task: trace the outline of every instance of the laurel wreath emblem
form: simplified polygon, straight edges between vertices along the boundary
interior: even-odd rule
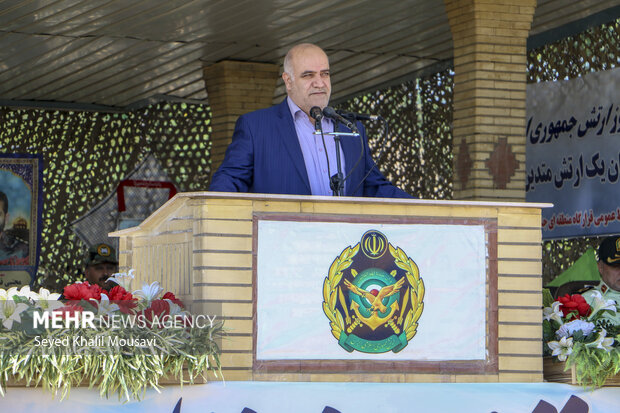
[[[359,243],[354,247],[347,247],[331,265],[328,275],[325,280],[323,288],[323,299],[324,297],[323,308],[324,312],[330,320],[330,325],[333,336],[339,341],[341,333],[344,330],[345,324],[341,313],[336,310],[336,306],[338,298],[338,285],[342,278],[344,270],[351,266],[353,257],[359,252],[360,245]]]
[[[341,333],[345,330],[345,321],[341,313],[336,308],[339,298],[344,304],[344,295],[339,286],[344,271],[351,266],[354,257],[360,249],[359,243],[352,247],[347,247],[331,264],[328,275],[325,279],[323,287],[323,309],[330,322],[331,332],[336,339],[340,340]],[[400,248],[395,248],[389,243],[389,250],[394,259],[396,266],[405,271],[406,280],[409,287],[408,292],[404,296],[402,308],[404,311],[407,307],[407,302],[410,302],[410,309],[406,314],[402,330],[406,335],[407,340],[413,338],[417,332],[418,322],[424,307],[423,301],[425,290],[423,281],[420,277],[418,268],[414,261]],[[403,315],[401,314],[398,321],[401,325]]]
[[[411,308],[407,313],[403,327],[406,334],[407,340],[411,340],[415,335],[417,331],[418,321],[422,313],[424,306],[423,302],[425,291],[423,280],[419,277],[419,269],[413,260],[407,256],[405,252],[399,248],[395,248],[389,243],[389,249],[391,254],[395,259],[395,264],[406,272],[406,278],[410,287],[409,292],[405,297],[410,299]],[[406,308],[406,303],[402,308]]]

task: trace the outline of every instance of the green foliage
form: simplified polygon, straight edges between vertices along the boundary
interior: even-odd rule
[[[47,391],[60,395],[63,400],[68,396],[72,387],[86,384],[91,388],[97,386],[102,397],[108,398],[114,394],[118,395],[119,400],[129,401],[133,399],[140,400],[148,387],[159,390],[162,377],[173,378],[181,384],[191,384],[210,369],[219,375],[219,358],[213,355],[202,355],[194,357],[188,357],[157,355],[124,355],[120,354],[108,355],[78,355],[62,354],[50,356],[26,354],[18,357],[0,353],[0,395],[4,395],[6,384],[9,379],[23,380],[27,386],[40,386]]]
[[[573,352],[566,362],[566,371],[575,365],[576,380],[579,384],[585,387],[597,388],[602,386],[608,378],[620,373],[620,350],[617,346],[609,352],[593,347],[586,346],[586,343],[576,342],[573,347]]]
[[[0,395],[9,379],[22,380],[29,386],[41,386],[45,389],[66,398],[72,387],[88,384],[90,388],[97,386],[101,396],[107,398],[115,394],[126,401],[142,398],[147,388],[159,389],[162,377],[174,378],[180,383],[191,383],[210,370],[221,377],[219,356],[220,350],[215,340],[222,336],[222,325],[212,327],[181,329],[167,328],[159,330],[144,328],[125,328],[112,331],[87,328],[49,330],[39,338],[39,343],[44,339],[82,337],[87,340],[114,336],[121,339],[138,339],[156,338],[155,345],[150,347],[105,345],[94,348],[84,347],[70,351],[70,347],[64,346],[43,347],[35,345],[33,335],[18,331],[3,331],[0,337]]]
[[[543,307],[551,307],[552,303],[555,301],[552,295],[551,294],[549,289],[545,288],[543,288],[542,293],[543,303]]]
[[[543,356],[551,356],[551,350],[547,344],[547,343],[556,339],[555,335],[555,331],[559,328],[559,324],[557,321],[549,320],[543,320],[542,326],[543,336]]]

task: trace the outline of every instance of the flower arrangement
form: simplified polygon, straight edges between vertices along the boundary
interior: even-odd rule
[[[557,357],[557,360],[566,362],[566,371],[574,366],[578,383],[583,386],[601,387],[607,379],[620,371],[620,326],[612,322],[608,316],[620,311],[618,304],[613,300],[605,300],[599,292],[594,290],[590,292],[590,305],[583,296],[579,294],[571,295],[567,294],[553,301],[550,295],[544,296],[545,306],[543,310],[543,355]]]
[[[25,381],[27,385],[41,386],[65,397],[72,386],[88,382],[90,387],[98,385],[101,396],[109,397],[113,392],[127,400],[140,398],[148,387],[158,389],[161,377],[174,377],[181,383],[192,382],[209,370],[220,375],[219,350],[216,340],[222,335],[222,326],[212,317],[190,314],[172,292],[164,292],[158,282],[143,285],[141,289],[129,293],[133,273],[133,269],[128,273],[119,273],[110,278],[116,285],[108,291],[87,282],[78,282],[64,288],[63,296],[42,288],[37,294],[27,286],[20,288],[0,289],[0,394],[4,394],[4,389],[9,378]]]

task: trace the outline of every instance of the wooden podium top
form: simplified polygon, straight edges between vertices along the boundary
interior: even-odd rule
[[[189,199],[226,199],[235,200],[313,202],[340,204],[346,203],[367,204],[433,206],[484,207],[525,208],[532,208],[539,209],[552,207],[554,204],[546,203],[511,202],[483,201],[443,200],[421,199],[386,198],[358,197],[344,197],[297,195],[242,193],[218,192],[202,191],[200,192],[186,192],[178,193],[142,222],[139,226],[113,232],[108,235],[114,237],[122,237],[144,229],[150,228],[163,217],[168,216],[181,205]]]

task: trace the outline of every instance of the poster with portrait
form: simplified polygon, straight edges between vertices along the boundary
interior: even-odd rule
[[[43,193],[42,183],[43,161],[41,155],[19,154],[0,154],[0,288],[7,289],[14,286],[18,287],[32,284],[37,270],[40,247],[40,236],[41,232]]]

